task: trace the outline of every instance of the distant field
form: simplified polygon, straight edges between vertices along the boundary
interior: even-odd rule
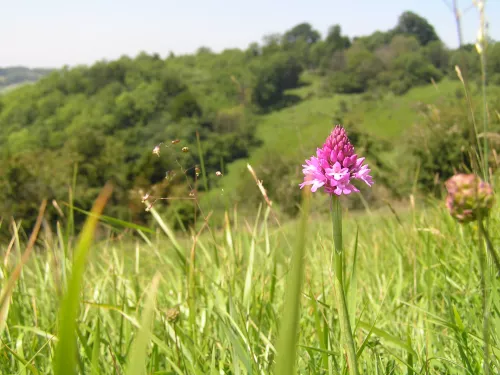
[[[339,110],[339,101],[345,101],[349,108],[348,119],[357,119],[356,123],[366,130],[383,137],[396,137],[415,122],[419,116],[415,107],[419,102],[427,104],[435,103],[441,98],[454,94],[455,90],[461,87],[459,81],[449,81],[445,80],[436,86],[430,85],[422,87],[416,87],[403,96],[388,95],[379,100],[362,101],[360,95],[334,95],[326,98],[316,97],[302,101],[297,105],[262,117],[257,134],[264,142],[263,148],[271,147],[284,153],[292,152],[299,148],[304,147],[309,150],[311,146],[322,142],[333,124],[332,119]]]
[[[0,93],[4,93],[27,83],[33,83],[35,82],[44,76],[50,73],[54,69],[37,69],[39,68],[32,69],[24,67],[18,66],[4,68],[0,67]]]
[[[21,82],[23,83],[19,83],[6,86],[0,86],[0,94],[7,93],[7,92],[24,85],[34,83],[32,82]]]

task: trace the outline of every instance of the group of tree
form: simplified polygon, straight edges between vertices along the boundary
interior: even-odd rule
[[[441,41],[434,28],[426,19],[412,12],[407,11],[400,16],[395,27],[386,31],[377,31],[370,35],[351,39],[343,34],[340,25],[331,26],[324,40],[309,23],[299,24],[282,35],[276,34],[266,37],[264,45],[260,50],[262,54],[282,50],[295,57],[303,68],[317,72],[325,77],[325,88],[328,92],[347,93],[360,93],[370,90],[385,90],[401,95],[412,87],[438,81],[446,76],[456,79],[455,65],[459,65],[469,78],[478,78],[481,73],[479,56],[473,44],[464,45],[454,50],[449,48]],[[496,84],[500,83],[500,44],[491,41],[487,53],[487,68],[490,83]],[[251,50],[257,50],[254,45]]]

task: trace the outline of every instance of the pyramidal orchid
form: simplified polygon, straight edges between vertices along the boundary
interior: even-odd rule
[[[322,147],[317,149],[316,155],[307,160],[303,166],[304,182],[299,185],[301,189],[307,185],[311,185],[311,192],[315,192],[322,187],[326,193],[338,195],[347,195],[353,192],[360,192],[352,183],[353,180],[361,180],[369,186],[373,186],[373,182],[368,165],[364,164],[365,157],[360,158],[355,153],[354,148],[347,136],[345,129],[340,125],[336,125],[331,133],[326,140]]]
[[[342,211],[340,203],[340,195],[347,195],[360,190],[352,183],[356,180],[362,181],[369,186],[373,186],[373,180],[368,165],[364,164],[365,158],[357,156],[343,126],[336,125],[321,148],[317,148],[316,155],[307,160],[303,167],[304,181],[299,185],[301,189],[310,185],[311,192],[315,192],[322,188],[331,198],[331,215],[333,232],[335,276],[334,280],[341,333],[341,340],[345,350],[347,359],[347,367],[350,375],[358,375],[356,347],[352,331],[345,293],[343,270],[344,258],[342,239]]]

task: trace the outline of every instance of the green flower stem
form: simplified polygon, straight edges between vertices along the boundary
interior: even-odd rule
[[[485,238],[488,252],[489,252],[492,258],[497,270],[497,276],[500,276],[500,259],[495,250],[492,243],[488,232],[484,224],[481,220],[478,221],[480,232],[481,230],[482,234]]]
[[[482,221],[482,217],[479,217],[478,224],[479,224],[478,239],[478,252],[480,264],[481,277],[481,281],[483,318],[483,336],[484,344],[483,349],[484,353],[483,370],[485,375],[490,375],[489,366],[490,338],[489,327],[489,310],[488,301],[489,297],[488,288],[488,284],[489,275],[484,245],[485,230]]]
[[[354,341],[350,324],[347,304],[345,294],[343,272],[343,258],[342,233],[342,212],[339,197],[332,194],[331,203],[331,210],[333,233],[334,246],[335,280],[336,297],[341,331],[342,340],[347,354],[347,362],[350,375],[358,375],[356,352]]]

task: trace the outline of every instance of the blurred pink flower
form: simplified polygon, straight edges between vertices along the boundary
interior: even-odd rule
[[[324,191],[330,194],[342,195],[360,191],[351,183],[352,179],[360,180],[364,182],[369,186],[373,186],[373,182],[368,165],[363,164],[365,157],[359,158],[354,152],[354,148],[348,138],[344,128],[340,125],[336,125],[324,144],[322,148],[317,149],[316,155],[307,160],[303,166],[304,182],[299,185],[301,189],[307,185],[311,185],[311,191],[316,192],[319,188],[324,187]]]
[[[490,184],[483,181],[477,176],[473,174],[456,174],[450,178],[444,183],[448,193],[446,200],[446,205],[451,215],[461,223],[466,223],[487,217],[494,203],[494,192]]]

